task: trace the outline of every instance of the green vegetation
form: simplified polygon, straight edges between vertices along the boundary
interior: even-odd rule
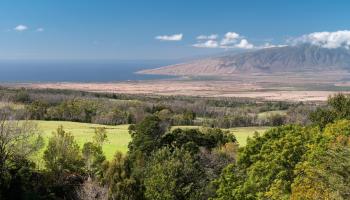
[[[128,149],[128,143],[130,142],[131,138],[128,132],[129,125],[123,125],[111,126],[94,124],[73,122],[53,121],[37,121],[35,120],[31,122],[35,122],[38,126],[38,130],[43,132],[42,136],[46,145],[48,142],[48,138],[51,137],[52,132],[56,131],[59,126],[63,126],[65,131],[71,133],[74,137],[78,145],[82,148],[85,143],[92,141],[94,134],[95,128],[105,128],[108,140],[103,144],[103,151],[106,156],[108,160],[112,159],[116,151],[119,151],[123,153],[126,153]],[[43,149],[39,155],[40,156],[35,156],[35,161],[40,163],[42,162],[41,158],[43,153]]]
[[[48,139],[51,135],[59,126],[63,126],[66,131],[72,134],[81,149],[86,142],[91,142],[94,135],[95,128],[105,128],[107,133],[107,141],[104,143],[102,148],[107,160],[111,160],[117,150],[125,154],[128,150],[128,144],[131,140],[131,136],[128,132],[129,125],[120,125],[114,126],[94,124],[74,122],[54,121],[47,121],[33,120],[33,122],[38,125],[38,130],[42,132],[42,136],[46,145],[48,143]],[[236,128],[227,129],[234,134],[240,146],[245,146],[248,137],[253,137],[255,132],[262,134],[270,127],[240,127]],[[43,150],[41,150],[33,159],[39,166],[43,166],[42,160]],[[173,130],[177,128],[186,129],[197,129],[201,127],[197,126],[175,126],[171,128]]]
[[[0,87],[0,102],[11,102],[14,106],[10,106],[0,107],[0,110],[10,110],[17,119],[45,120],[56,121],[70,121],[109,125],[129,124],[141,122],[148,115],[156,115],[163,120],[167,121],[172,125],[191,125],[212,127],[219,128],[226,128],[256,126],[272,126],[284,124],[291,121],[304,124],[308,121],[301,121],[299,113],[292,115],[283,115],[288,112],[292,112],[298,108],[305,106],[300,103],[275,102],[271,101],[263,102],[258,102],[252,99],[236,98],[216,98],[168,96],[126,95],[92,93],[75,91],[60,90],[13,89]]]
[[[266,119],[272,115],[280,115],[285,116],[287,114],[286,110],[273,110],[275,111],[270,111],[262,112],[258,114],[258,118],[262,119]]]
[[[74,98],[69,98],[70,93],[57,92],[60,98],[51,96],[40,97],[36,92],[23,90],[18,91],[4,90],[12,95],[13,102],[24,104],[24,108],[14,109],[7,106],[0,108],[0,199],[126,199],[130,200],[177,199],[216,199],[259,200],[268,199],[277,200],[350,199],[350,97],[341,94],[330,97],[326,105],[291,105],[282,103],[260,102],[246,104],[236,100],[226,99],[219,100],[194,98],[169,97],[169,104],[161,97],[128,99],[124,97],[118,100],[116,96],[92,96],[88,93]],[[33,119],[50,119],[57,115],[57,120],[73,120],[78,122],[50,121],[42,121]],[[238,124],[260,125],[240,128]],[[33,93],[42,99],[33,101]],[[128,125],[118,125],[127,121],[135,122]],[[98,120],[99,124],[85,123]],[[24,117],[32,120],[20,120]]]
[[[248,137],[249,138],[253,138],[257,131],[257,133],[261,134],[259,135],[263,135],[270,127],[239,127],[237,128],[233,128],[229,129],[230,133],[234,134],[238,143],[240,147],[242,147],[246,146]]]
[[[15,109],[24,109],[24,105],[22,104],[10,102],[2,102],[4,101],[0,102],[0,109],[3,108],[10,107],[8,108]]]
[[[240,151],[237,162],[229,165],[224,169],[220,179],[215,183],[219,186],[216,199],[331,199],[350,199],[348,189],[350,186],[350,136],[349,132],[350,128],[350,121],[348,120],[350,113],[346,107],[350,101],[350,97],[339,94],[329,99],[327,108],[319,108],[311,114],[311,118],[314,122],[313,126],[304,127],[296,125],[289,125],[271,129],[261,136],[256,136],[248,141],[247,145]]]
[[[223,129],[221,130],[228,131],[234,135],[239,145],[240,146],[242,147],[246,145],[248,137],[251,138],[255,135],[256,132],[260,134],[262,134],[271,127],[263,127],[259,126],[261,127],[240,127],[227,129]],[[177,128],[186,129],[200,129],[203,127],[199,126],[173,126],[172,129],[173,130]]]

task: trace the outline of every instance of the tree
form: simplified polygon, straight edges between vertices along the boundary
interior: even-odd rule
[[[125,158],[121,152],[117,152],[114,157],[112,161],[105,163],[104,168],[104,176],[103,183],[109,187],[108,195],[110,199],[115,199],[136,200],[140,200],[144,199],[143,191],[144,191],[142,183],[140,182],[138,178],[132,175],[132,170],[130,161],[126,156]]]
[[[35,101],[30,104],[31,105],[26,106],[26,109],[28,113],[30,119],[38,120],[43,119],[46,117],[47,110],[48,108],[48,104],[46,102],[40,101]]]
[[[270,125],[275,126],[279,126],[283,125],[286,117],[284,115],[278,114],[274,114],[270,115],[267,117],[269,122],[270,122]]]
[[[28,161],[28,157],[36,152],[43,147],[43,139],[40,134],[37,128],[36,124],[26,121],[12,121],[9,113],[1,113],[0,116],[0,190],[6,189],[12,178],[16,178],[10,174],[14,172],[14,170],[16,174],[22,167],[26,168],[34,166],[30,161]],[[0,196],[1,199],[1,193]]]
[[[23,88],[19,90],[18,90],[14,96],[13,99],[14,102],[23,103],[29,103],[30,101],[30,96],[27,90]]]
[[[320,135],[318,129],[310,128],[309,129],[294,125],[289,125],[271,129],[262,136],[256,136],[252,139],[248,141],[247,146],[242,149],[238,157],[238,161],[234,167],[230,166],[229,169],[225,170],[218,182],[219,186],[218,193],[218,199],[288,199],[291,193],[291,185],[295,177],[294,171],[297,164],[303,161],[304,155],[309,149],[313,145],[317,142]]]
[[[350,148],[338,146],[330,149],[319,149],[319,151],[315,153],[307,160],[298,165],[295,172],[297,176],[294,181],[292,187],[291,199],[294,200],[303,199],[307,200],[318,199],[350,199],[350,195],[349,191],[350,185]]]
[[[164,134],[167,129],[167,124],[161,121],[157,116],[151,115],[152,116],[147,116],[144,120],[134,126],[130,126],[129,129],[130,135],[131,133],[132,140],[129,144],[129,153],[132,157],[135,155],[140,153],[146,156],[150,155],[152,151],[156,150],[160,146],[161,138]]]
[[[200,194],[200,190],[203,186],[200,185],[200,179],[203,174],[199,168],[198,164],[192,157],[190,153],[183,149],[178,149],[172,150],[166,147],[159,150],[153,154],[151,159],[147,166],[145,173],[146,177],[144,181],[145,189],[145,195],[147,199],[158,200],[188,199],[199,199]]]
[[[297,176],[293,182],[292,189],[291,199],[350,199],[350,195],[349,191],[350,185],[350,120],[340,120],[326,126],[323,132],[322,139],[320,143],[310,149],[306,154],[305,161],[297,165],[295,172]]]
[[[103,153],[103,149],[102,151],[103,144],[107,139],[106,129],[100,127],[95,129],[95,135],[93,136],[93,140],[94,141],[85,143],[82,150],[82,154],[84,159],[86,169],[91,177],[101,177],[102,175],[102,171],[101,167],[103,163],[106,159],[105,155]]]
[[[74,138],[71,133],[64,131],[63,126],[59,126],[56,131],[52,133],[52,137],[49,140],[47,148],[44,153],[44,159],[47,169],[58,177],[61,177],[62,173],[71,173],[78,172],[82,171],[84,164],[80,151],[78,144],[75,142]]]
[[[329,97],[327,103],[327,107],[322,108],[318,108],[313,112],[310,114],[310,118],[313,123],[317,125],[322,129],[328,124],[341,119],[350,119],[350,95],[345,95],[340,93]]]
[[[98,146],[101,147],[103,146],[103,142],[104,143],[108,140],[107,137],[107,133],[106,128],[102,127],[98,127],[96,128],[95,129],[95,130],[93,138],[93,143]]]
[[[161,139],[161,145],[166,146],[178,148],[184,148],[189,151],[193,153],[197,153],[200,147],[202,147],[210,150],[214,148],[219,147],[227,143],[232,142],[236,142],[234,135],[225,132],[220,129],[216,129],[206,128],[201,130],[197,129],[178,129],[180,128],[174,130],[170,133],[163,135]]]

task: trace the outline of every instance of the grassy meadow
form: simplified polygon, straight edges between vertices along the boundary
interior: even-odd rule
[[[128,149],[128,143],[130,142],[131,138],[128,132],[128,125],[123,125],[111,126],[95,124],[83,123],[76,122],[56,121],[38,121],[34,121],[38,126],[39,132],[40,130],[44,138],[45,144],[47,144],[49,138],[54,131],[61,125],[63,126],[65,131],[72,133],[75,139],[82,149],[84,143],[91,141],[94,134],[95,128],[100,127],[106,127],[108,140],[103,146],[103,150],[108,160],[112,159],[116,151],[119,151],[123,153],[126,153]],[[237,127],[239,128],[224,129],[229,131],[236,136],[237,140],[241,146],[245,146],[247,138],[253,136],[255,131],[262,133],[270,127]],[[38,155],[34,156],[33,160],[40,166],[43,166],[42,156],[44,151],[44,147]],[[175,126],[171,129],[180,128],[188,129],[193,128],[202,128],[199,126]]]
[[[84,143],[91,141],[94,134],[95,128],[100,127],[106,127],[108,140],[104,145],[103,150],[107,158],[107,159],[111,159],[117,150],[123,153],[126,153],[128,149],[128,144],[131,138],[128,132],[128,126],[130,125],[125,125],[111,126],[94,124],[73,122],[57,121],[32,121],[37,123],[39,131],[41,131],[46,145],[50,136],[51,137],[52,132],[56,131],[58,126],[62,125],[65,131],[72,133],[75,139],[82,149]],[[35,156],[34,160],[41,166],[42,158],[41,160],[44,150],[43,148],[39,154],[39,155]]]

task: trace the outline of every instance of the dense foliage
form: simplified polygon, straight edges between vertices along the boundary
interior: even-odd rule
[[[247,146],[241,149],[238,156],[237,162],[232,164],[225,168],[220,178],[216,183],[220,187],[217,191],[217,199],[350,199],[349,187],[350,175],[350,159],[349,155],[350,145],[350,121],[347,120],[350,114],[345,107],[350,98],[343,95],[337,95],[329,99],[329,107],[324,109],[318,108],[310,117],[314,119],[328,119],[324,120],[315,121],[315,126],[304,127],[293,125],[284,126],[271,129],[261,136],[256,135],[254,138],[248,140]]]
[[[191,199],[237,199],[241,200],[270,199],[350,199],[350,97],[340,94],[329,98],[327,105],[304,109],[305,105],[297,105],[270,103],[248,103],[249,106],[242,102],[224,99],[219,100],[169,97],[170,102],[180,101],[179,105],[170,105],[154,97],[135,99],[129,101],[120,96],[98,96],[88,93],[76,93],[66,90],[64,94],[57,91],[46,91],[44,98],[39,91],[13,90],[5,89],[7,97],[25,106],[14,111],[9,107],[2,107],[0,115],[0,199],[124,199],[133,200],[174,199],[178,200]],[[43,139],[33,123],[26,121],[17,121],[21,109],[30,114],[30,119],[67,120],[93,122],[98,118],[104,123],[114,124],[136,122],[128,127],[131,138],[128,152],[124,154],[117,152],[112,160],[106,160],[102,147],[108,140],[105,128],[96,128],[93,140],[85,143],[81,149],[71,133],[59,126],[52,134],[44,148]],[[282,117],[278,114],[270,116],[275,127],[260,135],[256,133],[254,137],[249,138],[245,147],[239,147],[233,135],[218,128],[186,129],[182,128],[172,129],[172,125],[177,123],[192,124],[199,118],[210,115],[209,126],[216,127],[221,123],[217,114],[223,112],[245,110],[249,116],[254,110],[271,111],[271,108],[281,109],[284,105],[288,107],[287,114]],[[41,151],[44,165],[37,166],[31,161],[33,154]],[[197,100],[208,106],[202,110],[191,106],[198,105]],[[103,112],[115,112],[119,114],[101,118]],[[142,116],[136,115],[137,111],[141,111]],[[228,119],[231,114],[223,114]],[[173,121],[181,115],[178,122]],[[72,99],[70,95],[79,96]],[[55,95],[61,96],[59,101]]]

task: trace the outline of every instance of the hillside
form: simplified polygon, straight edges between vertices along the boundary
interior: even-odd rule
[[[343,48],[330,49],[309,45],[301,45],[297,46],[290,46],[262,49],[250,52],[215,57],[197,60],[192,62],[179,64],[149,70],[145,70],[138,72],[144,74],[180,75],[228,75],[232,74],[273,73],[286,72],[321,71],[346,70],[350,68],[350,51]]]

